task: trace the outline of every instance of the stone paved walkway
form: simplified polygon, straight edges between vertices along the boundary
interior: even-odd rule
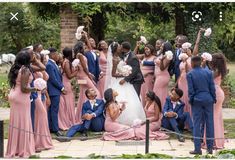
[[[145,145],[123,145],[125,146],[116,145],[116,142],[112,141],[103,141],[99,139],[94,139],[90,140],[84,141],[77,140],[73,140],[70,142],[66,142],[62,143],[57,141],[53,139],[54,149],[49,150],[40,152],[40,153],[35,154],[42,158],[53,158],[61,155],[74,157],[74,158],[78,157],[85,158],[90,154],[94,153],[98,155],[114,155],[131,154],[135,154],[139,153],[144,154],[145,152]],[[149,148],[150,153],[157,153],[166,154],[170,155],[174,157],[194,157],[188,153],[193,149],[193,142],[190,140],[186,140],[185,143],[178,142],[176,139],[169,139],[171,140],[151,141],[150,144],[150,150]],[[224,119],[235,119],[235,109],[223,109],[223,113]],[[225,149],[235,149],[235,139],[227,139],[225,145]],[[5,109],[0,108],[0,119],[9,119],[9,109]],[[4,143],[4,147],[6,151],[7,139],[5,139]],[[204,149],[203,151],[204,155],[206,152]],[[219,151],[215,151],[214,154],[215,154]]]

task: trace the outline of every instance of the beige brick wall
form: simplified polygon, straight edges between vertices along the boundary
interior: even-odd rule
[[[61,43],[61,50],[66,47],[73,47],[76,42],[75,33],[78,26],[78,18],[77,14],[73,13],[71,8],[68,6],[62,6],[60,9],[60,25],[61,29],[60,33]]]

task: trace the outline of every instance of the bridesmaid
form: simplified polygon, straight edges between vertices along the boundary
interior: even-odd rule
[[[50,106],[51,103],[49,95],[47,90],[43,90],[45,91],[42,91],[42,95],[40,96],[42,96],[42,100],[44,105],[46,109]],[[41,54],[41,62],[45,65],[47,64],[48,60],[46,56],[46,55]],[[46,82],[47,80],[48,82],[49,76],[45,70],[41,72],[43,74],[43,78]]]
[[[162,139],[166,139],[170,136],[168,136],[164,133],[160,132],[159,130],[161,126],[162,113],[162,109],[160,100],[153,91],[149,91],[145,94],[146,104],[144,108],[147,119],[149,119],[150,123],[150,138],[159,140]],[[135,130],[137,139],[145,139],[146,127],[146,125],[142,125],[140,128],[136,128]]]
[[[180,66],[180,76],[177,81],[178,88],[179,88],[184,91],[182,92],[184,93],[182,98],[180,99],[185,103],[184,112],[189,112],[191,117],[192,117],[191,107],[189,103],[188,93],[188,89],[186,76],[188,72],[192,69],[191,65],[191,61],[192,53],[191,48],[187,48],[183,49],[183,47],[182,50],[181,54],[184,53],[186,53],[188,57],[183,57],[185,58],[181,59],[181,62],[179,68]],[[185,44],[181,45],[183,46]]]
[[[18,157],[25,158],[29,157],[35,153],[35,147],[34,138],[31,120],[31,114],[30,109],[31,105],[30,100],[30,93],[38,90],[30,87],[30,84],[33,79],[33,77],[30,71],[30,61],[33,61],[34,57],[31,57],[27,51],[21,51],[17,54],[15,62],[11,68],[8,76],[9,82],[11,89],[8,97],[10,104],[10,116],[8,136],[8,142],[7,146],[6,157],[11,158]]]
[[[36,152],[39,152],[43,150],[47,150],[53,148],[52,140],[49,129],[48,122],[47,109],[43,103],[42,98],[42,91],[38,91],[37,93],[38,95],[37,99],[35,101],[35,119],[34,128],[35,136],[34,134],[35,140],[35,146]],[[43,78],[43,74],[40,72],[35,72],[34,75],[36,79],[39,78]]]
[[[113,141],[123,140],[134,139],[135,137],[135,133],[134,128],[130,128],[129,130],[129,126],[124,125],[117,122],[116,120],[120,115],[125,108],[125,104],[123,103],[121,104],[116,101],[116,97],[118,96],[118,93],[114,90],[110,88],[105,91],[104,96],[106,102],[105,107],[106,118],[105,121],[105,131],[106,131],[103,135],[102,139],[104,140]]]
[[[97,85],[97,87],[101,94],[102,99],[103,98],[104,88],[106,76],[105,77],[106,73],[107,65],[107,60],[108,44],[103,40],[101,41],[100,41],[98,45],[98,49],[100,50],[100,54],[99,61],[101,71],[100,75],[101,75]]]
[[[137,55],[137,56],[141,61],[141,70],[144,77],[144,79],[145,83],[142,84],[141,89],[141,98],[143,106],[145,106],[145,96],[148,91],[152,91],[153,90],[154,80],[154,66],[149,66],[145,65],[146,61],[147,63],[151,62],[153,63],[156,57],[154,56],[155,52],[153,45],[147,44],[144,49],[144,55]],[[135,47],[139,47],[140,45],[141,44],[137,42],[137,46]],[[141,56],[143,57],[140,57]]]
[[[81,117],[82,106],[83,104],[87,99],[85,95],[85,91],[89,88],[93,88],[96,91],[98,100],[100,97],[101,99],[100,93],[96,87],[93,78],[92,74],[88,71],[87,59],[84,55],[84,44],[82,41],[78,41],[74,48],[75,57],[80,60],[79,69],[78,73],[77,74],[78,83],[80,84],[79,98],[77,106],[76,117],[75,115],[76,123],[80,123],[82,122]]]
[[[222,81],[225,77],[227,73],[227,69],[226,60],[225,56],[221,53],[214,53],[216,54],[212,54],[212,60],[210,63],[211,68],[214,74],[214,79],[216,91],[216,99],[217,101],[215,105],[214,106],[214,136],[215,140],[214,145],[215,149],[223,149],[224,147],[224,126],[222,113],[222,109],[224,98],[224,93],[221,87],[221,83]],[[220,139],[215,139],[218,138]]]
[[[70,80],[75,77],[77,76],[78,70],[74,70],[72,66],[73,56],[73,54],[72,49],[66,47],[66,48],[63,49],[63,56],[64,60],[61,67],[62,69],[62,79],[65,89],[67,92],[67,94],[66,95],[62,94],[60,97],[60,101],[58,118],[59,128],[62,130],[66,130],[70,128],[71,126],[75,124],[75,101],[73,89]]]
[[[166,58],[165,52],[170,51],[172,51],[172,46],[170,42],[166,42],[162,44],[161,49],[161,54],[156,58],[154,62],[155,62],[155,68],[154,72],[155,80],[153,90],[158,97],[160,98],[161,104],[165,104],[165,101],[168,94],[168,84],[170,80],[170,76],[168,70],[169,65],[171,61]],[[162,106],[163,108],[163,105]]]

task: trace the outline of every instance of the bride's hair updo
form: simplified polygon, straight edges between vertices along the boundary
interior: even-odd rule
[[[146,95],[150,100],[155,102],[157,105],[159,109],[160,114],[162,110],[161,106],[161,102],[158,96],[152,91],[148,91]]]
[[[165,52],[170,51],[174,50],[173,49],[172,44],[170,42],[166,41],[167,42],[163,43],[163,55],[165,55]]]
[[[114,54],[116,52],[119,45],[118,42],[112,42],[111,46],[110,44],[112,54]]]

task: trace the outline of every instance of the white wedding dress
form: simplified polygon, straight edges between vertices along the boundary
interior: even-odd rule
[[[146,120],[146,116],[141,102],[133,86],[133,85],[128,82],[126,82],[122,85],[119,84],[119,82],[124,78],[118,78],[110,76],[109,77],[110,79],[105,82],[109,81],[105,88],[111,88],[118,92],[119,95],[115,98],[119,102],[126,102],[126,106],[125,110],[123,110],[121,114],[118,118],[117,121],[122,124],[129,125],[127,126],[132,126],[135,120],[139,120],[144,121]],[[122,60],[121,59],[117,66],[116,73],[120,71],[124,64],[126,63]],[[111,67],[113,65],[111,64],[110,66],[111,61],[112,61],[108,55],[109,58],[106,58],[110,60],[108,60],[109,66],[107,67]]]

